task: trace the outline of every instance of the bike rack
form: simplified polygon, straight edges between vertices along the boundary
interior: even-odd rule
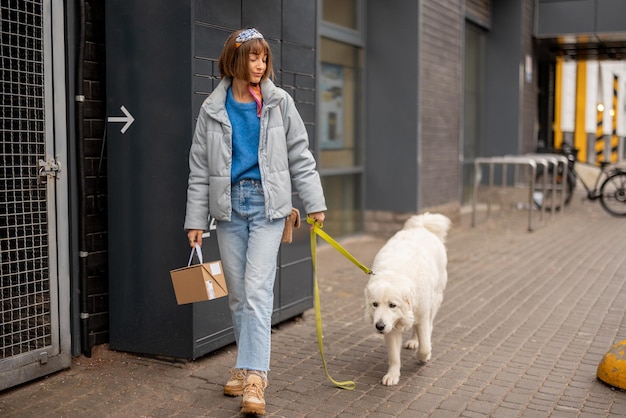
[[[480,172],[480,165],[487,165],[489,168],[489,175],[487,187],[493,190],[496,186],[494,178],[495,176],[494,167],[499,166],[502,170],[501,181],[499,188],[504,189],[515,187],[519,178],[519,168],[524,167],[530,170],[530,175],[524,185],[528,190],[528,230],[531,231],[536,227],[533,223],[533,212],[534,206],[533,193],[535,189],[535,179],[537,171],[537,165],[542,165],[547,174],[549,164],[548,159],[544,156],[516,156],[482,157],[476,158],[474,164],[475,169],[474,190],[474,195],[472,201],[472,211],[471,224],[473,228],[476,223],[476,207],[479,196],[478,192],[481,179]],[[515,170],[513,179],[512,186],[508,186],[509,182],[508,166],[514,166]],[[492,203],[490,199],[487,203],[487,219],[491,214],[491,207]],[[539,211],[540,223],[543,223],[543,211]],[[547,183],[542,186],[543,191],[547,190]],[[555,176],[553,183],[556,183],[556,170],[554,170]],[[502,211],[504,205],[500,204],[500,211]],[[551,158],[550,161],[556,161]]]
[[[565,208],[566,193],[568,173],[568,161],[566,157],[562,155],[552,154],[540,154],[524,154],[523,157],[533,158],[537,161],[544,160],[548,163],[548,165],[553,167],[552,173],[553,173],[550,185],[544,184],[542,190],[543,188],[544,196],[548,186],[554,191],[560,191],[561,193],[560,211],[563,213]],[[555,193],[551,193],[551,218],[554,218],[556,210],[555,207]],[[559,185],[557,181],[558,176],[559,166],[563,167],[562,181]],[[544,182],[546,178],[544,175]]]

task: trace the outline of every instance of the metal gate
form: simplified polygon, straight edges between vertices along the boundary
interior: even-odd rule
[[[66,160],[64,59],[63,54],[63,2],[48,0],[3,0],[0,4],[0,233],[0,390],[53,372],[70,365],[68,223],[67,174],[62,165]]]

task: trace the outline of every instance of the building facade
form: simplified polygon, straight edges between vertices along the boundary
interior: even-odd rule
[[[131,337],[130,317],[142,327],[142,307],[153,307],[161,324],[188,319],[194,329],[178,337],[202,340],[195,332],[211,333],[203,323],[204,308],[175,308],[167,291],[142,291],[153,280],[160,280],[162,290],[167,286],[168,270],[187,255],[183,225],[187,152],[200,103],[219,81],[216,61],[226,36],[237,28],[255,26],[265,35],[275,55],[276,82],[293,96],[306,125],[322,177],[329,207],[325,229],[336,238],[364,232],[390,234],[411,214],[427,210],[444,212],[456,220],[463,205],[470,202],[475,157],[525,153],[555,145],[555,89],[561,56],[580,59],[582,50],[594,50],[600,59],[623,59],[625,32],[610,16],[624,16],[622,3],[608,0],[571,1],[497,0],[395,0],[389,3],[364,0],[206,1],[153,0],[148,9],[139,1],[105,0],[12,0],[2,3],[2,154],[0,241],[2,248],[2,336],[0,366],[3,388],[70,366],[71,356],[90,355],[91,346]],[[579,38],[563,44],[561,36],[589,33],[585,26],[558,27],[558,15],[575,10],[583,24],[590,11],[578,11],[584,4],[610,20],[610,25],[595,24],[592,33],[612,33],[610,38],[592,42]],[[307,231],[298,231],[295,245],[282,251],[278,271],[286,277],[308,271]],[[277,287],[277,322],[309,307],[310,298],[296,289]],[[138,301],[139,307],[125,315],[129,301]]]

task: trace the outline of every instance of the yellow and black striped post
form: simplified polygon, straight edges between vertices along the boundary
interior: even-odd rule
[[[563,132],[561,124],[562,122],[562,103],[563,99],[562,95],[563,71],[563,57],[556,57],[555,82],[555,91],[554,95],[555,99],[554,108],[554,120],[553,124],[554,140],[554,148],[557,149],[561,148],[563,141]]]
[[[611,110],[612,122],[611,149],[610,162],[615,163],[617,162],[618,152],[618,145],[619,141],[617,133],[617,125],[618,91],[618,77],[615,73],[613,76],[613,87],[612,108]]]
[[[605,149],[604,134],[603,122],[604,114],[604,106],[602,103],[598,103],[597,108],[597,124],[595,141],[596,163],[599,165],[604,159],[604,147]]]
[[[587,99],[587,60],[578,60],[576,64],[576,88],[575,111],[574,143],[574,147],[578,150],[577,158],[581,161],[587,161],[587,145],[588,139],[585,127],[586,121]]]

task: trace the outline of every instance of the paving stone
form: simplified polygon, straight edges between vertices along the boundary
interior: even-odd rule
[[[527,212],[513,211],[470,228],[468,214],[453,226],[447,242],[449,280],[441,310],[435,320],[432,361],[422,366],[410,350],[402,350],[402,375],[398,385],[387,387],[379,383],[388,366],[384,341],[363,318],[363,289],[368,279],[328,244],[318,247],[318,277],[322,302],[325,353],[329,371],[336,380],[354,380],[358,388],[351,391],[336,388],[326,377],[317,348],[314,311],[310,309],[297,318],[273,327],[273,348],[269,387],[266,391],[268,417],[456,417],[626,417],[626,391],[616,390],[596,379],[597,364],[614,343],[626,338],[626,246],[624,221],[605,215],[596,203],[574,198],[571,206],[536,231],[526,232]],[[236,358],[236,346],[230,345],[194,361],[170,361],[108,350],[106,346],[93,347],[92,358],[75,357],[72,368],[0,393],[0,416],[170,417],[175,416],[239,417],[240,398],[224,397],[221,388]],[[385,236],[367,235],[345,239],[342,243],[356,258],[369,265],[385,240]]]

